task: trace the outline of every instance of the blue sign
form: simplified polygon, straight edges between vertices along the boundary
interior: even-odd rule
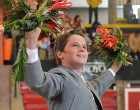
[[[87,62],[83,67],[81,72],[84,77],[85,78],[90,81],[91,80],[95,79],[97,77],[102,73],[106,71],[107,68],[106,67],[104,63],[105,62],[96,61],[92,61],[94,62]]]

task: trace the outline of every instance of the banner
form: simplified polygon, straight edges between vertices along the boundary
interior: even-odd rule
[[[96,60],[92,62],[87,62],[83,67],[81,72],[85,79],[86,78],[88,80],[92,80],[99,76],[101,73],[106,71],[106,67],[104,63],[104,62],[99,61],[97,60]]]
[[[124,93],[125,103],[125,110],[140,110],[140,88],[125,88],[125,93],[124,91],[125,95]]]

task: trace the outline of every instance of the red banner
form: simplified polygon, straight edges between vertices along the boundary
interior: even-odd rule
[[[124,95],[125,101],[125,110],[140,110],[140,88],[125,88],[125,92],[124,90],[125,94]]]

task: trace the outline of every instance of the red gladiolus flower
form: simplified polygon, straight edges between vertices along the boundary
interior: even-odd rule
[[[61,16],[62,18],[59,19],[66,21],[67,21],[67,18],[65,18],[66,12],[65,10],[61,10],[65,13],[64,14],[60,14],[57,16],[55,16],[56,19]],[[64,17],[64,18],[63,19],[63,17]]]
[[[39,42],[38,45],[42,44],[45,40],[46,39],[48,38],[46,37],[51,37],[53,35],[56,40],[56,36],[54,31],[52,30],[51,34],[50,32],[48,36],[44,31],[41,31],[41,37],[39,37],[38,42]],[[47,40],[50,44],[53,44],[57,41],[51,42]]]
[[[105,34],[111,33],[110,32],[110,30],[105,28],[102,28],[99,24],[99,28],[96,29],[96,32],[102,35]]]
[[[59,3],[60,0],[56,0],[54,4],[53,3],[52,7],[51,7],[47,10],[50,11],[53,9],[57,9],[67,7],[71,7],[72,6],[72,2],[67,2],[67,0],[63,0],[60,2]]]
[[[46,23],[47,21],[47,26],[46,27],[52,30],[55,29],[59,31],[64,31],[58,27],[57,24],[56,24],[52,21],[48,21],[47,19]]]
[[[102,44],[103,42],[103,47],[107,48],[112,51],[113,50],[115,50],[118,44],[119,40],[120,39],[110,34],[110,30],[105,28],[103,28],[100,26],[98,26],[100,27],[95,30],[100,34],[102,38],[101,39]]]
[[[107,35],[105,38],[105,36],[102,38],[104,42],[103,43],[103,47],[108,48],[110,50],[114,50],[118,44],[119,39],[116,37],[112,35]]]
[[[47,24],[47,26],[46,27],[50,29],[55,29],[60,31],[64,31],[63,30],[56,26],[55,22],[54,24]]]
[[[49,37],[53,36],[55,40],[56,38],[56,33],[61,32],[59,31],[64,31],[58,27],[53,21],[45,21],[47,22],[47,26],[46,27],[52,30],[51,31],[51,32],[49,36],[47,37]],[[56,41],[52,42],[48,41],[50,44],[54,44],[55,42]],[[56,30],[57,30],[57,31],[56,32]]]
[[[37,0],[30,0],[30,4],[31,3],[35,1]]]
[[[61,20],[66,21],[69,19],[67,18],[61,18]]]

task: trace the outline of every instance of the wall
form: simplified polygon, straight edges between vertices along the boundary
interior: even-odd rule
[[[72,7],[74,8],[70,8],[68,12],[69,14],[68,15],[72,17],[73,17],[78,14],[81,16],[82,22],[84,24],[88,24],[88,8],[86,7],[82,8],[78,7],[80,8],[76,8]],[[108,24],[108,8],[100,8],[99,6],[98,13],[98,18],[100,23],[103,24]],[[123,11],[121,7],[118,7],[117,10],[117,18],[123,18]],[[93,11],[92,20],[94,23],[94,13]]]
[[[0,37],[0,66],[4,65],[3,64],[3,34],[1,34]],[[0,10],[0,25],[3,25],[3,10],[1,6]],[[1,2],[0,4],[1,5]]]
[[[72,8],[73,7],[89,7],[88,3],[87,5],[87,0],[68,0],[68,2],[72,2],[73,4]],[[98,6],[103,8],[104,6],[104,8],[107,7],[108,7],[108,0],[102,0],[102,3]]]
[[[77,14],[81,16],[82,22],[84,24],[88,24],[88,8],[69,8],[71,9],[67,12],[69,12],[69,16],[74,17],[76,16],[74,15],[78,15]],[[98,18],[100,23],[103,24],[108,24],[108,8],[99,8],[98,13]],[[94,21],[94,11],[92,17],[93,18],[92,21]]]
[[[117,18],[123,18],[123,7],[119,6],[118,5],[117,12]]]

